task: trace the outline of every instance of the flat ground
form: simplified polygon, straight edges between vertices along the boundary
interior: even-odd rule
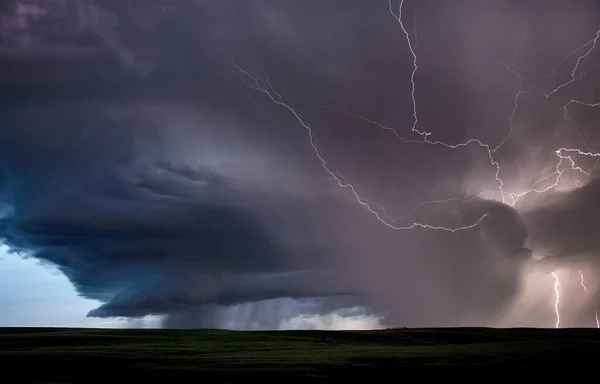
[[[199,378],[214,382],[246,382],[258,379],[283,379],[287,382],[325,382],[348,381],[362,377],[376,379],[373,375],[401,372],[416,367],[434,371],[444,368],[488,368],[532,369],[547,373],[556,367],[562,372],[568,368],[595,368],[600,362],[600,329],[563,329],[559,330],[460,328],[432,329],[398,329],[374,331],[304,331],[254,332],[211,330],[136,330],[36,328],[0,328],[0,371],[4,377],[15,377],[9,382],[28,381],[120,381],[152,378],[157,379]]]

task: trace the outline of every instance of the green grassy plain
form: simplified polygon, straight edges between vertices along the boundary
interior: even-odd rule
[[[548,371],[548,367],[573,368],[593,368],[600,363],[600,329],[563,329],[559,330],[463,328],[421,329],[396,329],[372,331],[270,331],[176,330],[129,330],[42,328],[0,328],[0,370],[5,378],[14,375],[10,382],[29,381],[128,381],[140,379],[178,380],[194,377],[212,382],[236,382],[267,379],[284,380],[288,382],[347,382],[360,377],[375,379],[374,375],[402,372],[414,368],[426,368],[435,371],[441,368],[491,368],[530,369]]]

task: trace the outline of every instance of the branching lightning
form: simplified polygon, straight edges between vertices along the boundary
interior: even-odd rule
[[[572,70],[571,74],[571,78],[568,82],[563,83],[548,93],[545,93],[545,96],[548,97],[579,79],[580,79],[581,81],[582,77],[577,78],[577,72],[579,68],[581,61],[590,55],[590,54],[595,48],[600,37],[600,26],[596,33],[594,38],[578,48],[567,56],[571,56],[583,49],[585,49],[585,52],[579,56],[577,58],[575,65]]]
[[[556,319],[555,328],[559,329],[560,323],[560,313],[559,309],[560,303],[560,284],[559,279],[555,272],[552,272],[552,276],[554,277],[554,281],[555,301],[554,307],[555,309]]]
[[[585,292],[588,292],[587,286],[585,284],[583,271],[579,271],[578,272],[580,276],[580,284]],[[595,315],[596,327],[599,328],[600,328],[600,320],[598,314],[599,310],[597,309],[596,308]]]
[[[423,137],[419,139],[406,139],[393,128],[389,127],[365,117],[353,114],[345,111],[347,115],[377,126],[382,129],[390,131],[405,144],[421,144],[436,145],[454,149],[474,144],[485,149],[490,162],[495,168],[494,178],[498,184],[498,190],[504,203],[514,207],[521,198],[531,193],[544,193],[558,186],[564,173],[568,171],[577,171],[589,176],[587,172],[577,165],[571,156],[564,154],[569,152],[590,157],[600,157],[600,153],[592,151],[586,143],[582,135],[578,132],[585,147],[585,151],[575,148],[560,148],[554,151],[558,160],[555,167],[555,171],[537,180],[528,188],[520,192],[504,192],[505,183],[500,177],[501,169],[499,163],[495,160],[494,155],[511,137],[518,108],[520,97],[533,91],[545,80],[551,77],[557,70],[561,64],[581,50],[588,47],[586,51],[578,57],[572,72],[575,79],[577,71],[582,60],[592,52],[600,35],[600,28],[593,39],[579,47],[564,57],[554,66],[550,72],[533,83],[531,87],[524,89],[523,84],[524,80],[521,74],[513,69],[505,62],[498,62],[519,79],[519,86],[513,100],[513,109],[509,121],[508,133],[497,145],[493,147],[477,138],[471,138],[461,143],[453,144],[428,139],[431,133],[419,131],[416,127],[418,121],[416,100],[414,96],[416,87],[414,78],[417,71],[417,57],[407,31],[401,18],[403,2],[401,0],[397,16],[393,11],[391,0],[387,4],[389,4],[390,13],[399,24],[408,42],[410,52],[413,58],[413,70],[411,74],[411,81],[414,121],[412,131],[418,133]],[[600,103],[586,103],[576,100],[572,100],[564,106],[565,111],[564,115],[567,119],[569,105],[575,103],[593,107],[599,107]],[[451,198],[443,201],[448,202],[462,199]],[[582,74],[579,79],[581,81],[589,71]],[[539,186],[549,182],[544,188]],[[425,204],[419,203],[415,209]],[[479,194],[480,196],[490,191],[486,191]],[[439,203],[439,201],[425,203]],[[550,93],[558,91],[561,87]],[[521,49],[519,44],[517,51]],[[401,219],[408,216],[400,216]]]
[[[416,48],[417,30],[413,17],[412,39],[403,19],[404,0],[400,0],[396,7],[392,0],[388,0],[389,13],[398,25],[405,39],[412,62],[412,70],[409,78],[412,107],[412,122],[411,133],[416,133],[417,137],[408,138],[392,127],[387,126],[367,117],[358,115],[345,110],[346,115],[390,132],[404,144],[438,146],[450,149],[460,149],[474,145],[484,149],[488,159],[494,170],[494,178],[497,184],[497,191],[485,191],[472,198],[452,198],[418,203],[408,214],[395,217],[391,215],[379,204],[370,201],[360,195],[357,188],[327,162],[316,142],[312,128],[307,124],[298,111],[284,101],[282,95],[274,89],[268,78],[262,79],[233,63],[241,74],[242,80],[248,87],[265,95],[270,101],[288,111],[306,131],[313,151],[323,168],[340,187],[349,190],[356,201],[387,227],[398,230],[406,230],[416,228],[432,229],[453,232],[474,228],[485,219],[487,213],[471,224],[458,227],[437,226],[418,222],[409,223],[405,225],[397,225],[398,222],[408,220],[422,207],[426,205],[443,204],[455,201],[467,202],[490,192],[498,193],[503,203],[514,207],[522,198],[532,193],[544,193],[558,187],[565,172],[577,172],[582,175],[590,176],[589,172],[577,165],[573,155],[597,159],[596,166],[600,160],[600,152],[592,150],[578,130],[583,149],[577,148],[563,147],[555,149],[556,165],[552,171],[534,182],[527,188],[518,192],[505,192],[505,183],[501,177],[501,167],[495,156],[510,139],[513,132],[521,97],[534,91],[546,81],[554,76],[561,66],[571,59],[576,58],[567,81],[558,85],[549,92],[541,92],[547,99],[577,81],[583,83],[584,78],[591,72],[600,68],[600,64],[584,72],[580,71],[581,64],[596,49],[600,36],[600,26],[592,38],[566,55],[546,74],[525,89],[523,75],[506,63],[497,61],[518,79],[518,89],[514,95],[512,112],[508,121],[507,134],[495,145],[487,143],[475,136],[457,144],[431,139],[433,133],[419,130],[419,117],[416,96],[417,90],[416,77],[419,70]],[[556,272],[551,272],[554,279],[556,329],[560,327],[560,282]],[[589,107],[600,107],[600,102],[595,103],[572,99],[564,105],[564,120],[573,120],[569,115],[569,107],[574,104]],[[587,292],[582,273],[580,273],[582,287]],[[579,180],[575,180],[576,188],[585,184]],[[521,41],[514,54],[514,60],[521,48]],[[600,329],[600,321],[596,310],[596,323]]]
[[[268,79],[262,81],[247,71],[239,67],[234,61],[233,65],[246,77],[243,80],[247,86],[266,95],[273,103],[284,108],[289,111],[303,128],[307,131],[310,144],[315,154],[319,160],[323,168],[338,184],[342,188],[349,189],[357,202],[371,213],[383,224],[392,229],[399,230],[405,230],[412,229],[417,227],[426,229],[441,230],[452,232],[474,228],[488,215],[486,214],[482,215],[479,219],[470,225],[450,228],[451,227],[437,226],[415,222],[405,226],[398,226],[386,220],[383,215],[373,209],[369,201],[361,197],[354,186],[346,180],[346,178],[338,172],[335,172],[325,159],[322,154],[316,143],[312,129],[304,120],[297,111],[288,104],[284,102],[281,94],[274,90]]]
[[[421,137],[410,139],[406,138],[395,129],[363,116],[344,111],[347,115],[391,132],[401,141],[406,144],[441,146],[450,149],[457,149],[473,145],[477,145],[486,151],[489,162],[495,169],[494,177],[503,203],[513,206],[522,198],[531,193],[544,193],[558,186],[564,173],[568,171],[577,171],[586,175],[590,174],[577,165],[569,153],[576,153],[581,156],[600,157],[600,153],[592,151],[586,144],[586,151],[575,148],[560,148],[555,151],[557,163],[553,172],[537,180],[528,188],[519,192],[505,192],[505,182],[500,178],[501,166],[494,156],[512,136],[520,97],[533,91],[545,80],[551,78],[561,65],[569,58],[584,50],[577,58],[570,81],[560,85],[545,96],[549,96],[577,80],[582,81],[589,71],[577,76],[577,72],[582,61],[592,53],[600,36],[600,27],[596,33],[595,37],[565,56],[554,66],[550,72],[539,79],[530,88],[523,88],[524,79],[521,74],[502,61],[498,62],[519,79],[518,89],[513,99],[513,107],[509,122],[507,133],[500,142],[493,146],[477,138],[471,138],[461,143],[448,143],[443,141],[430,139],[432,133],[419,130],[418,106],[416,99],[416,77],[418,70],[418,57],[416,51],[417,30],[414,24],[413,29],[414,38],[412,40],[403,20],[404,0],[400,0],[398,6],[394,8],[393,1],[388,0],[389,13],[398,24],[405,38],[412,61],[412,69],[410,77],[413,118],[411,131]],[[473,228],[483,221],[485,214],[470,225],[452,228],[443,226],[437,226],[416,222],[401,226],[395,224],[400,220],[407,220],[421,207],[428,204],[436,204],[454,201],[467,201],[473,199],[452,198],[441,200],[421,202],[408,214],[393,217],[386,212],[383,206],[372,202],[361,196],[356,187],[352,184],[339,172],[335,171],[325,159],[314,138],[313,130],[295,109],[285,102],[281,94],[275,90],[268,79],[261,79],[234,63],[233,64],[242,74],[242,81],[253,90],[263,93],[275,104],[287,110],[307,132],[311,146],[323,168],[337,183],[341,187],[349,190],[357,202],[371,213],[383,224],[392,229],[402,229],[423,228],[449,231],[453,232]],[[564,106],[565,111],[564,116],[568,119],[568,106],[575,103],[590,106],[600,106],[600,104],[585,103],[576,100],[572,100]],[[475,197],[479,197],[493,191],[483,191]],[[522,47],[520,43],[516,51]]]

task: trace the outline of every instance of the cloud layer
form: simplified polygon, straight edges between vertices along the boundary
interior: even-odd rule
[[[474,136],[493,147],[512,134],[495,155],[500,173],[481,144],[457,147],[414,143],[420,137],[410,135],[414,117],[410,85],[413,63],[404,33],[384,2],[334,1],[317,2],[265,1],[181,1],[169,6],[157,1],[107,5],[92,1],[12,2],[1,10],[0,52],[7,66],[0,81],[0,196],[0,236],[9,246],[59,267],[81,295],[101,303],[87,316],[137,318],[152,314],[166,315],[165,327],[313,327],[315,317],[339,324],[343,308],[364,308],[369,322],[379,315],[388,326],[520,325],[506,318],[521,304],[534,325],[546,326],[553,318],[553,298],[528,290],[529,271],[584,270],[592,281],[597,276],[596,180],[594,156],[572,156],[589,174],[568,170],[547,194],[532,192],[513,206],[501,202],[497,177],[508,195],[554,183],[558,147],[581,148],[590,153],[600,140],[592,124],[599,119],[591,107],[568,101],[572,99],[593,101],[598,53],[592,50],[578,68],[579,80],[551,97],[544,96],[568,80],[579,53],[560,62],[563,57],[594,37],[599,20],[594,20],[596,1],[579,1],[569,8],[561,2],[463,1],[445,5],[434,1],[406,2],[403,18],[419,58],[415,76],[418,128],[453,146]],[[595,308],[599,284],[590,283],[588,295],[573,310],[572,325],[587,325]],[[268,83],[297,115],[247,86],[248,80],[239,67]],[[385,225],[408,226],[415,222],[450,228],[477,226],[457,232],[420,228],[397,230]],[[371,206],[371,212],[356,201],[355,192]]]

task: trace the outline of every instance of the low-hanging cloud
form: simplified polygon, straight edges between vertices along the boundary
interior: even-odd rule
[[[274,170],[258,184],[241,170],[253,171],[252,158],[226,166],[210,161],[213,153],[206,151],[197,157],[208,156],[203,167],[176,163],[164,152],[167,139],[143,140],[136,138],[141,132],[146,139],[151,130],[132,133],[126,146],[122,136],[98,128],[88,130],[85,137],[70,136],[70,146],[61,137],[55,141],[39,140],[19,135],[8,136],[21,152],[36,153],[35,165],[43,159],[45,167],[36,172],[25,160],[9,159],[15,152],[8,152],[4,162],[7,175],[3,190],[13,210],[1,220],[2,235],[8,245],[57,266],[72,282],[80,295],[104,303],[87,315],[95,317],[142,317],[153,314],[169,316],[165,325],[217,327],[224,318],[220,313],[228,306],[284,299],[311,300],[320,304],[310,310],[326,312],[359,305],[384,305],[401,321],[405,321],[404,309],[410,307],[411,296],[400,294],[396,303],[376,302],[390,294],[377,280],[403,291],[422,284],[423,304],[430,301],[433,309],[444,284],[429,279],[457,279],[469,270],[475,277],[485,270],[512,285],[511,275],[492,271],[484,253],[504,261],[513,259],[522,249],[526,231],[518,226],[519,215],[499,203],[474,199],[468,204],[462,204],[438,218],[465,225],[483,215],[488,215],[481,227],[467,234],[387,233],[364,210],[347,200],[319,188],[289,188],[286,179],[290,170]],[[438,264],[422,282],[411,277],[410,263],[422,263],[416,269],[424,272],[429,263]],[[35,114],[25,114],[12,122],[24,126],[39,120]],[[125,129],[131,120],[109,120],[110,126]],[[70,127],[60,128],[62,121],[54,119],[54,129],[66,136]],[[459,317],[459,307],[455,311],[447,308],[440,313]],[[274,329],[281,320],[275,317],[264,325]],[[391,266],[400,269],[389,276],[380,275]],[[66,122],[83,122],[76,116],[71,116]],[[376,274],[360,271],[366,264]],[[91,120],[94,110],[88,110],[84,119]],[[448,276],[448,265],[458,268]],[[458,255],[458,242],[466,242]],[[437,255],[420,261],[428,253]],[[247,156],[261,157],[249,150]],[[425,215],[434,220],[435,211]],[[237,155],[243,159],[241,146]],[[354,232],[353,240],[345,237]]]

